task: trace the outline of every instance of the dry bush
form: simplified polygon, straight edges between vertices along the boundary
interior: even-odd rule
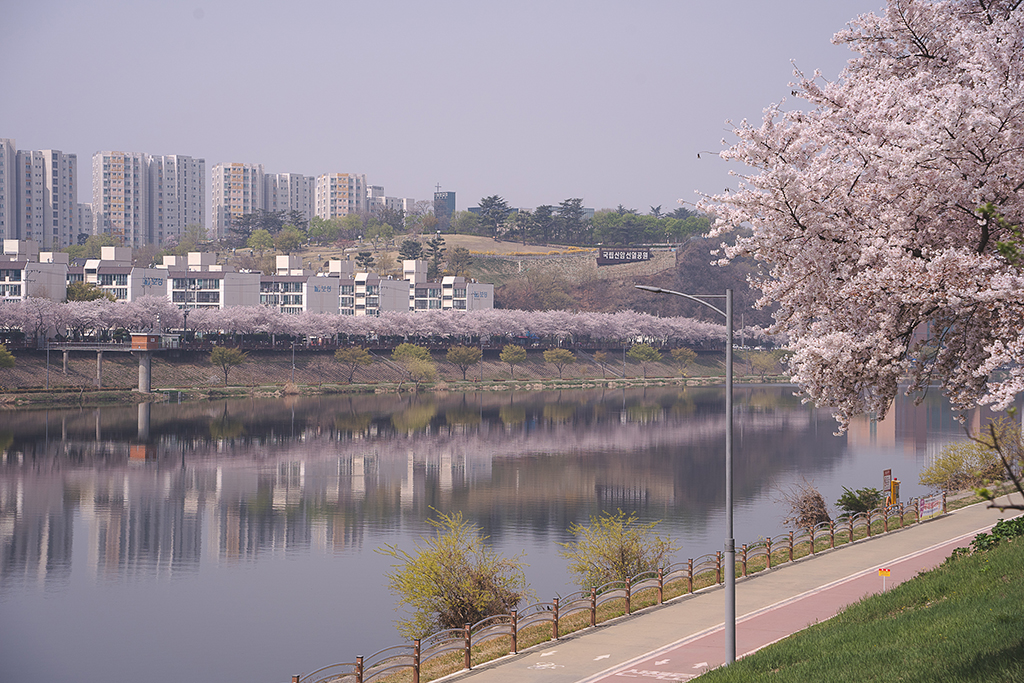
[[[829,510],[823,497],[813,484],[805,479],[799,484],[793,486],[787,490],[780,490],[779,494],[782,502],[788,507],[788,516],[782,521],[789,527],[810,529],[820,523],[831,521]]]

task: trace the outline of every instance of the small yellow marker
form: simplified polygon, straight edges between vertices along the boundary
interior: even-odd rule
[[[886,577],[891,576],[891,570],[888,568],[881,568],[878,570],[879,576],[883,577],[883,592],[885,591]]]

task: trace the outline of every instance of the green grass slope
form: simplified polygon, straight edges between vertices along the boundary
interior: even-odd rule
[[[931,682],[954,683],[979,682],[1018,683],[1024,680],[1024,538],[1018,538],[992,549],[956,559],[880,595],[866,598],[828,621],[809,628],[729,666],[699,677],[703,683],[770,681],[774,683],[845,682]]]

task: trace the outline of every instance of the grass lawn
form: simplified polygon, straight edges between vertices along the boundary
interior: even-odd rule
[[[715,683],[737,681],[807,682],[910,681],[955,683],[960,682],[1024,682],[1024,536],[987,551],[962,557],[879,595],[866,598],[830,620],[807,629],[738,662],[700,677],[701,683]]]

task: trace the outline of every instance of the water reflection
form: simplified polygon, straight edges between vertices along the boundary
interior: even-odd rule
[[[607,509],[634,512],[683,544],[679,560],[720,549],[724,526],[724,394],[720,387],[546,393],[337,396],[115,407],[96,410],[0,412],[0,605],[8,628],[0,642],[0,679],[109,681],[109,667],[87,663],[118,661],[118,678],[169,682],[202,676],[216,679],[281,681],[312,666],[368,653],[398,642],[383,574],[388,562],[372,550],[387,542],[411,548],[432,510],[460,511],[483,528],[501,553],[525,551],[531,587],[543,598],[574,590],[557,549],[569,526]],[[841,438],[829,413],[800,404],[788,387],[738,387],[735,454],[736,534],[739,543],[780,532],[783,513],[772,500],[771,489],[808,477],[833,502],[846,486],[880,486],[883,467],[904,480],[904,496],[918,495],[917,470],[948,440],[961,437],[961,426],[934,396],[918,407],[902,398],[885,422],[862,420]]]
[[[337,552],[364,547],[368,529],[395,529],[412,519],[414,527],[435,509],[461,511],[482,525],[495,542],[527,530],[541,538],[563,538],[566,527],[602,510],[621,508],[686,529],[704,526],[722,507],[724,404],[721,389],[672,389],[595,392],[290,398],[286,401],[259,399],[176,405],[161,404],[74,411],[17,411],[0,414],[0,544],[0,588],[28,583],[61,584],[69,579],[75,515],[82,517],[88,534],[89,568],[97,578],[129,578],[195,570],[204,555],[226,563],[256,559],[261,553],[315,548]],[[786,388],[741,388],[737,392],[736,500],[741,503],[763,498],[768,487],[794,472],[809,476],[832,470],[851,446],[936,449],[961,429],[941,404],[899,405],[887,422],[860,421],[845,438],[836,438],[829,414],[800,405]]]

